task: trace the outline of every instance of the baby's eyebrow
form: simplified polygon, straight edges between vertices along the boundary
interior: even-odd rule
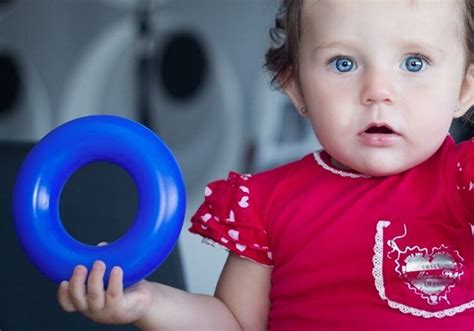
[[[440,55],[445,55],[445,50],[435,45],[425,42],[409,40],[405,40],[401,39],[395,43],[396,47],[406,51],[415,50],[424,50],[430,52],[437,53]],[[321,42],[316,45],[313,49],[314,53],[321,50],[331,48],[355,49],[359,49],[358,43],[351,40],[337,40],[335,41]]]
[[[410,50],[425,50],[443,55],[445,54],[445,51],[441,48],[436,46],[429,43],[417,41],[401,40],[399,43],[401,49]]]
[[[336,40],[338,41],[327,42],[323,42],[319,43],[313,48],[313,52],[316,52],[323,49],[332,48],[356,49],[357,47],[357,43],[350,40]]]

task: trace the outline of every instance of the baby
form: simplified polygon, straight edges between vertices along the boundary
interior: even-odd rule
[[[474,140],[456,145],[448,133],[452,119],[466,114],[474,103],[474,64],[473,0],[283,0],[272,34],[275,45],[267,52],[267,66],[274,75],[274,80],[289,96],[302,115],[308,118],[324,150],[307,155],[297,161],[255,175],[242,175],[231,171],[228,178],[211,183],[205,188],[205,200],[192,219],[191,231],[231,251],[213,296],[191,294],[159,284],[143,281],[123,291],[122,270],[114,266],[108,288],[103,290],[104,262],[96,262],[86,282],[87,270],[79,265],[68,282],[63,282],[59,289],[59,300],[65,311],[78,311],[101,323],[134,323],[141,328],[153,330],[474,330],[474,241],[470,226],[474,221]]]

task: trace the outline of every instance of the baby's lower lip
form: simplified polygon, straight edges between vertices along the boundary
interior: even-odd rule
[[[363,132],[358,135],[360,136],[363,143],[370,146],[390,146],[396,143],[401,136],[399,134],[395,133],[371,133]]]

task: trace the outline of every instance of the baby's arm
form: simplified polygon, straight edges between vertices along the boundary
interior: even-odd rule
[[[219,279],[216,290],[215,296],[223,301],[232,312],[243,330],[266,330],[270,303],[269,299],[271,268],[259,264],[230,253]]]
[[[268,310],[268,293],[270,281],[270,269],[240,258],[231,254],[226,263],[218,284],[215,297],[205,295],[193,294],[160,284],[143,281],[123,291],[122,278],[122,273],[120,269],[115,269],[111,274],[108,289],[103,291],[103,277],[105,265],[100,262],[95,264],[86,283],[87,271],[83,266],[76,269],[69,282],[63,282],[59,288],[58,295],[61,306],[67,311],[79,311],[86,316],[100,323],[118,324],[133,323],[144,330],[181,330],[185,329],[200,330],[263,330],[266,326]]]
[[[162,329],[169,330],[256,330],[266,330],[269,306],[270,268],[263,266],[230,253],[220,277],[214,297],[212,296],[192,294],[159,284],[153,284],[157,291],[156,296],[162,303],[154,305],[154,309],[149,312],[148,317],[141,322],[136,324],[143,329],[150,330]]]

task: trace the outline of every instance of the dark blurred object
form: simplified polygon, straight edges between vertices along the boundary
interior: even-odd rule
[[[0,142],[0,218],[0,250],[2,265],[0,275],[0,331],[45,330],[52,331],[59,330],[137,330],[132,326],[113,326],[97,324],[76,313],[66,313],[62,311],[56,299],[57,285],[40,274],[28,260],[20,247],[14,230],[11,209],[12,191],[18,170],[27,154],[33,145],[29,143],[9,142]],[[92,163],[77,171],[66,184],[61,196],[60,211],[65,226],[74,237],[84,242],[94,244],[100,241],[112,241],[120,237],[128,228],[136,212],[138,199],[133,181],[120,167],[105,163]],[[183,289],[185,288],[180,257],[177,246],[168,258],[148,279]]]
[[[0,73],[1,71],[0,80],[0,114],[7,113],[17,104],[21,93],[21,85],[22,85],[20,77],[21,77],[19,65],[14,56],[4,51],[0,55]]]
[[[153,9],[153,5],[151,1],[147,0],[142,0],[137,5],[136,14],[137,36],[138,40],[136,77],[137,91],[137,110],[139,122],[148,127],[150,127],[151,102],[150,98],[151,92],[151,84],[153,41],[153,30],[151,26],[151,16]]]
[[[207,56],[201,42],[198,37],[190,32],[183,31],[170,36],[165,44],[163,52],[160,59],[156,59],[158,70],[161,74],[162,83],[167,93],[177,100],[184,101],[189,99],[195,95],[204,84],[208,74],[208,64]]]
[[[458,118],[454,120],[451,126],[450,131],[451,134],[453,138],[457,143],[463,141],[468,140],[473,137],[474,137],[474,119],[471,115],[471,120],[470,120],[466,118]]]

